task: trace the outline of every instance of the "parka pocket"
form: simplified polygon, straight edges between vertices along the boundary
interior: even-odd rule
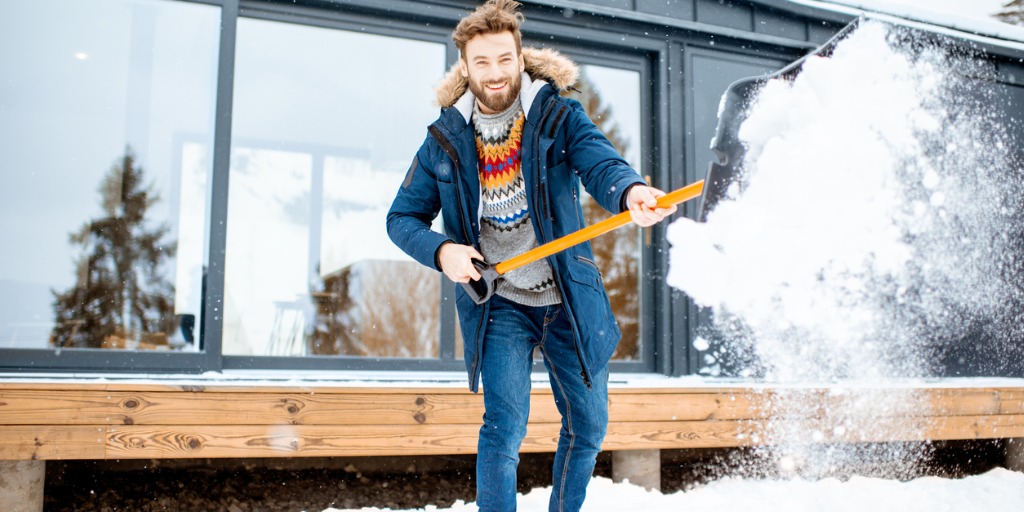
[[[576,256],[574,264],[570,265],[569,273],[572,280],[579,283],[588,285],[597,290],[603,293],[604,291],[601,273],[595,262],[592,260],[583,256]]]
[[[454,239],[461,244],[469,243],[464,239],[460,215],[461,208],[458,202],[458,196],[456,190],[456,184],[448,182],[439,181],[437,182],[441,205],[441,213],[446,234]]]
[[[452,184],[453,180],[453,167],[451,163],[447,158],[443,158],[435,167],[435,175],[438,182],[441,183]]]

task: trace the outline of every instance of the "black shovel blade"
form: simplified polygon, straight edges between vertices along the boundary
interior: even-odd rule
[[[740,79],[731,84],[724,93],[720,103],[719,120],[711,147],[715,158],[709,165],[705,180],[698,216],[698,220],[705,221],[709,213],[727,194],[729,187],[735,183],[742,190],[746,185],[742,170],[747,148],[738,135],[740,128],[747,118],[758,93],[769,80],[776,79],[792,80],[800,73],[805,62],[813,56],[829,57],[839,42],[851,34],[862,23],[861,19],[857,19],[846,26],[828,41],[809,54],[771,74]]]
[[[496,288],[497,282],[501,276],[497,272],[494,265],[490,265],[483,261],[474,259],[473,263],[481,275],[481,279],[477,280],[471,280],[465,283],[460,283],[469,296],[476,304],[481,305],[487,302],[494,293]]]

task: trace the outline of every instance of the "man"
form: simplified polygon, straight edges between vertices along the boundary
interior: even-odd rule
[[[461,56],[440,84],[437,94],[442,110],[416,155],[388,214],[387,227],[391,239],[413,258],[460,283],[481,279],[472,259],[496,263],[584,227],[578,189],[580,182],[601,206],[615,213],[628,209],[637,225],[651,226],[677,210],[655,207],[662,191],[649,187],[628,165],[586,115],[580,103],[557,94],[576,82],[578,67],[554,51],[521,48],[519,4],[512,0],[491,0],[460,21],[452,36]],[[455,291],[471,391],[482,379],[485,410],[478,443],[477,504],[482,512],[515,510],[517,455],[526,432],[534,348],[542,354],[562,423],[553,471],[550,511],[579,511],[608,425],[607,365],[620,337],[590,246],[587,242],[503,275],[493,298],[477,306],[459,286]],[[443,216],[445,235],[429,229],[438,212]]]

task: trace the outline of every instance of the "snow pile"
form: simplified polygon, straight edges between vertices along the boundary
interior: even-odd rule
[[[955,343],[972,330],[1015,329],[1016,322],[993,322],[1014,299],[1012,230],[1007,227],[1020,216],[1019,190],[1007,182],[1009,135],[991,105],[1000,100],[964,76],[982,76],[986,70],[967,55],[950,56],[898,29],[869,21],[839,44],[830,58],[810,58],[794,80],[770,80],[759,93],[739,134],[747,149],[742,186],[735,184],[702,224],[682,219],[670,226],[668,237],[673,246],[668,282],[715,312],[714,329],[694,345],[704,353],[704,374],[717,375],[725,371],[775,382],[833,386],[837,391],[826,397],[796,387],[780,394],[766,413],[773,425],[758,442],[782,447],[770,454],[782,467],[822,476],[838,468],[889,461],[890,475],[912,466],[917,447],[844,448],[820,443],[920,437],[898,421],[902,409],[915,403],[912,394],[886,392],[883,379],[929,376],[935,348]],[[821,420],[817,425],[788,420],[817,410]]]
[[[816,481],[798,480],[761,480],[723,479],[689,491],[664,495],[625,483],[617,484],[606,478],[594,478],[590,484],[584,510],[591,512],[619,512],[633,510],[652,512],[670,511],[789,512],[861,512],[866,511],[943,512],[1004,512],[1019,511],[1024,501],[1024,474],[996,468],[985,474],[955,480],[927,477],[904,482],[872,478],[855,477],[843,482],[832,478]],[[518,510],[525,512],[547,512],[550,487],[534,490],[518,498]],[[427,505],[426,512],[470,512],[478,510],[475,505],[459,502],[446,510]],[[363,508],[359,512],[378,512],[391,509]],[[357,512],[330,508],[323,512]]]

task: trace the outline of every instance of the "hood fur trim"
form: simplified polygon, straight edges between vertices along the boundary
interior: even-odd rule
[[[540,49],[523,47],[522,51],[525,63],[525,71],[534,80],[541,79],[546,81],[559,90],[564,90],[576,83],[579,75],[579,67],[568,58],[552,49]],[[468,80],[461,75],[457,61],[445,75],[435,90],[437,104],[444,108],[453,106],[468,89]]]

